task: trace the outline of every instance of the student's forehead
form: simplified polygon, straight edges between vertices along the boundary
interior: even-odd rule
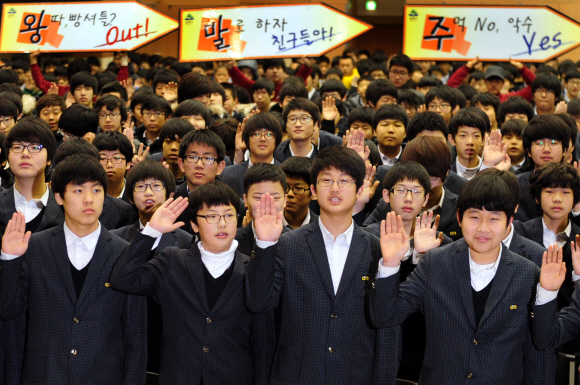
[[[187,152],[188,153],[194,152],[206,154],[211,154],[215,156],[217,156],[217,150],[213,147],[206,144],[205,143],[193,142],[188,145]]]
[[[41,111],[41,112],[45,110],[51,110],[58,109],[59,111],[61,110],[61,106],[57,105],[48,105],[50,106],[43,107]]]
[[[403,124],[403,122],[399,120],[395,119],[384,119],[380,121],[379,124]]]
[[[422,186],[418,180],[417,179],[413,179],[405,178],[401,180],[400,180],[395,183],[395,186],[399,186],[397,185],[404,186]]]
[[[458,128],[458,132],[462,131],[468,133],[477,133],[481,134],[481,132],[479,128],[467,126],[461,126]]]
[[[310,113],[304,110],[291,110],[288,114],[288,116],[295,115],[310,115]]]
[[[248,190],[248,194],[261,193],[261,194],[266,193],[277,193],[284,192],[281,182],[277,181],[276,182],[272,181],[263,181],[254,184],[250,186]]]
[[[102,185],[100,182],[96,181],[89,181],[82,183],[74,182],[74,181],[67,184],[66,188],[69,189],[69,188],[88,187],[92,188],[93,187],[102,187]]]
[[[205,203],[204,203],[200,210],[201,211],[217,212],[234,211],[236,210],[234,206],[230,204],[228,205],[222,205],[224,204],[219,205],[209,206]]]
[[[147,183],[162,182],[164,182],[160,179],[155,177],[146,177],[146,178],[136,181],[135,184]]]
[[[307,185],[307,183],[303,178],[297,177],[292,177],[287,175],[286,177],[288,186],[289,185],[292,184],[296,185],[297,184],[303,184]]]
[[[471,213],[478,213],[484,215],[500,215],[507,216],[505,212],[501,211],[489,211],[484,208],[480,209],[474,207],[466,209],[466,212]]]
[[[115,107],[113,110],[109,110],[107,106],[105,106],[105,105],[101,107],[100,112],[118,112],[120,111],[119,107]]]
[[[327,168],[320,171],[318,175],[319,177],[322,176],[326,175],[327,176],[332,174],[334,175],[338,175],[341,177],[351,177],[352,179],[352,176],[345,172],[336,168],[331,166]]]
[[[367,122],[359,121],[361,120],[357,120],[355,121],[350,125],[358,124],[356,125],[371,126],[371,124]]]

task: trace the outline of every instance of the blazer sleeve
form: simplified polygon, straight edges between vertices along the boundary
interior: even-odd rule
[[[386,216],[382,215],[382,210],[384,206],[385,206],[384,201],[379,201],[379,202],[376,207],[371,213],[368,218],[364,221],[364,226],[366,226],[370,225],[374,223],[380,223],[385,217]]]
[[[527,385],[540,384],[545,383],[546,373],[548,366],[546,363],[547,359],[547,354],[554,354],[554,352],[543,352],[534,347],[531,327],[526,332],[526,339],[524,347],[524,368],[525,384]],[[529,302],[531,304],[535,303],[536,291],[534,290]],[[536,279],[539,282],[539,270]]]
[[[269,310],[273,310],[277,307],[282,290],[284,278],[284,259],[283,250],[280,246],[280,240],[278,243],[265,249],[255,246],[251,256],[244,284],[245,288],[245,298],[246,304],[249,310],[254,313],[261,313]]]
[[[155,296],[166,271],[168,262],[171,258],[171,249],[167,249],[148,262],[147,259],[155,242],[155,238],[139,233],[135,237],[133,241],[123,252],[116,262],[111,275],[111,285],[115,290],[126,293],[147,296]]]
[[[535,344],[538,349],[543,350],[554,349],[563,344],[579,336],[580,334],[580,290],[575,290],[572,297],[572,301],[570,305],[562,310],[557,315],[557,300],[553,300],[543,305],[533,307],[534,312],[533,325],[533,335]]]
[[[269,311],[258,314],[252,314],[251,335],[251,341],[254,358],[254,385],[269,385],[270,373],[276,345],[276,340],[274,324],[274,318],[273,311]]]
[[[28,264],[28,253],[12,260],[0,260],[0,316],[5,320],[11,320],[17,318],[21,314],[25,312],[27,308],[28,284],[29,271]]]
[[[469,75],[470,71],[469,67],[465,65],[464,65],[455,71],[447,81],[447,85],[451,87],[456,88],[460,86],[465,78]]]
[[[133,295],[126,295],[124,305],[122,322],[124,351],[124,368],[125,376],[123,385],[140,385],[145,383],[147,364],[147,326],[146,322],[147,318],[146,305],[145,298]]]

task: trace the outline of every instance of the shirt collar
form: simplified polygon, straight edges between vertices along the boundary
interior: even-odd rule
[[[570,237],[571,229],[571,222],[572,221],[568,220],[568,224],[564,232],[567,236],[568,237]],[[544,233],[549,232],[553,234],[554,234],[546,225],[544,221],[544,219],[542,216],[542,221],[543,231]],[[555,235],[557,235],[556,233]]]
[[[477,166],[473,168],[470,168],[464,167],[457,159],[456,164],[457,170],[459,175],[464,175],[467,171],[467,173],[479,170],[480,166],[481,167],[483,160],[482,158],[478,156],[479,161]]]
[[[311,151],[305,156],[309,158],[312,156],[314,149],[315,148],[313,144],[311,144]],[[292,156],[296,156],[293,152],[289,142],[288,149],[289,147],[290,151]],[[320,143],[320,140],[319,141]]]
[[[484,271],[489,270],[493,270],[494,273],[497,271],[500,261],[503,249],[503,245],[500,241],[500,247],[499,254],[495,262],[491,264],[484,265],[480,265],[473,261],[470,248],[468,248],[470,270],[473,275],[478,275]],[[489,268],[493,266],[493,269]]]
[[[37,202],[41,202],[43,204],[43,208],[47,206],[49,194],[49,190],[47,186],[44,187],[46,187],[46,191],[45,192],[39,200],[32,199]],[[15,201],[21,201],[28,202],[25,197],[18,192],[15,186],[14,187],[14,197]]]
[[[78,238],[82,242],[89,252],[93,252],[96,247],[101,231],[101,226],[100,221],[97,229],[93,232],[83,237],[78,236],[71,231],[65,221],[64,225],[64,229],[65,239],[67,247],[74,243]]]
[[[309,224],[311,218],[310,209],[308,209],[305,219],[301,225],[301,226],[305,226],[305,225]],[[283,218],[283,223],[285,227],[291,227],[288,223],[284,215]]]
[[[427,211],[432,211],[442,206],[444,200],[445,194],[445,188],[442,188],[442,192],[440,200],[437,205],[434,206],[426,210]]]
[[[323,238],[324,241],[327,242],[333,243],[336,241],[335,240],[332,234],[326,229],[319,216],[319,224]],[[338,236],[337,235],[337,239],[342,235],[344,235],[346,243],[350,246],[352,239],[354,228],[354,221],[351,220],[351,224],[347,230],[343,233]]]
[[[385,163],[390,160],[395,160],[399,158],[401,156],[403,147],[401,146],[400,145],[400,150],[398,154],[393,158],[390,158],[382,153],[380,150],[380,147],[378,150],[382,161]]]
[[[510,232],[508,236],[502,241],[505,246],[509,249],[513,238],[514,230],[513,224],[510,224]]]
[[[248,169],[252,167],[253,165],[252,160],[251,162],[251,157],[248,157]],[[271,161],[270,164],[274,164],[274,158],[273,156]]]
[[[123,188],[120,194],[117,198],[120,199],[123,197],[125,191],[126,185],[126,181],[124,178],[124,183]]]

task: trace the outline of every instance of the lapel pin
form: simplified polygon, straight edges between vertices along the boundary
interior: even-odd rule
[[[110,287],[111,286],[110,283],[106,282],[105,285],[105,287]]]
[[[368,281],[369,279],[369,277],[367,276],[362,276],[362,280],[364,281]]]
[[[517,305],[511,305],[510,308],[512,310],[516,310],[517,309]]]
[[[450,235],[454,235],[458,234],[454,231],[450,232]]]

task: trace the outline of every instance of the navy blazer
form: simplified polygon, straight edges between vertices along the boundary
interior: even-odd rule
[[[281,142],[276,149],[274,153],[274,157],[278,162],[282,163],[287,159],[293,156],[292,155],[290,148],[290,139],[286,140]],[[313,149],[310,159],[314,159],[318,153],[319,151],[315,145]]]
[[[106,194],[103,204],[103,209],[101,214],[99,220],[104,227],[109,230],[117,229],[134,223],[138,218],[138,214],[133,206],[122,199],[116,198]]]
[[[398,351],[399,329],[393,328],[378,330],[371,326],[366,306],[368,302],[369,281],[376,274],[378,261],[381,256],[379,240],[361,229],[355,223],[352,239],[338,290],[335,294],[327,255],[319,223],[313,223],[281,235],[276,245],[263,249],[256,247],[250,260],[245,287],[246,301],[251,311],[258,312],[275,309],[281,303],[281,330],[272,371],[271,384],[306,384],[311,385],[334,384],[394,384],[398,365]]]
[[[471,383],[476,384],[541,384],[544,380],[544,355],[533,347],[527,308],[535,301],[535,291],[539,276],[539,268],[530,261],[502,247],[502,255],[480,323],[476,324],[469,263],[469,248],[463,239],[449,245],[429,251],[404,283],[399,284],[399,274],[375,280],[370,299],[370,313],[374,325],[378,327],[390,327],[401,323],[412,313],[421,312],[425,315],[427,335],[425,358],[421,372],[420,383],[430,385]]]
[[[544,246],[537,243],[522,236],[518,232],[514,227],[514,232],[509,248],[509,250],[535,263],[540,269],[542,264],[543,253],[547,250]]]
[[[235,238],[238,242],[238,246],[237,250],[241,252],[242,254],[247,255],[251,255],[254,248],[255,243],[255,239],[254,234],[252,228],[252,223],[248,224],[248,225],[241,227],[237,229]],[[292,230],[284,226],[282,233],[283,234],[287,232]]]
[[[229,186],[241,197],[244,195],[243,180],[245,175],[248,170],[249,161],[248,160],[231,166],[226,167],[220,175],[219,180]],[[280,166],[280,163],[274,159],[274,165]]]
[[[530,177],[533,170],[532,171],[524,172],[516,175],[520,188],[520,200],[518,210],[514,215],[514,219],[523,222],[534,219],[541,216],[541,208],[540,206],[531,195],[529,188],[530,186]]]
[[[114,291],[108,282],[115,261],[128,244],[102,227],[81,293],[78,299],[74,287],[63,227],[62,225],[31,235],[27,253],[10,261],[0,261],[0,311],[3,319],[13,319],[24,313],[28,313],[27,337],[23,373],[23,384],[124,384],[144,384],[146,369],[146,311],[144,298],[124,294]]]
[[[212,309],[208,307],[204,275],[204,268],[198,245],[194,243],[189,249],[168,248],[147,263],[147,256],[156,239],[139,233],[119,259],[111,276],[111,283],[116,290],[153,297],[161,306],[164,324],[162,343],[160,385],[200,384],[201,379],[205,385],[217,385],[230,384],[249,385],[268,384],[275,340],[271,311],[260,315],[252,314],[245,308],[242,285],[249,258],[237,251],[234,260],[234,271],[226,286]]]
[[[176,229],[175,231],[163,234],[159,243],[156,249],[156,254],[162,251],[167,247],[177,247],[181,249],[190,248],[193,239],[192,235],[180,229]],[[140,233],[140,226],[139,221],[131,225],[126,226],[119,229],[112,230],[111,232],[129,243],[132,242],[136,235]]]

